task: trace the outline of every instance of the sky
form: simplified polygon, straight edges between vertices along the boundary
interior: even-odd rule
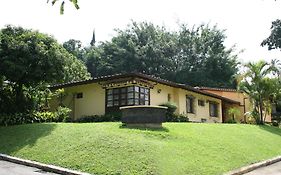
[[[239,53],[238,58],[242,63],[264,59],[266,60],[277,59],[281,60],[281,51],[277,50],[272,51],[268,51],[266,47],[261,47],[260,43],[269,36],[270,32],[271,22],[277,19],[281,19],[281,0],[273,0],[98,0],[78,0],[80,8],[78,11],[66,0],[65,11],[64,15],[60,15],[59,10],[59,2],[53,6],[45,0],[0,0],[0,28],[4,27],[8,24],[34,29],[52,35],[61,43],[70,39],[76,39],[81,41],[85,46],[90,44],[93,30],[95,29],[96,37],[96,42],[109,40],[116,34],[113,30],[117,28],[124,29],[133,20],[138,22],[145,21],[151,22],[158,25],[164,25],[171,30],[176,30],[178,27],[178,23],[184,23],[190,26],[203,24],[217,25],[219,29],[224,30],[227,37],[225,41],[226,48],[229,48],[235,45],[236,49],[235,53]]]

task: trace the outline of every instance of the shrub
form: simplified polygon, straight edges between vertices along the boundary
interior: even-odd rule
[[[166,121],[169,122],[173,122],[173,120],[177,120],[174,118],[178,118],[174,115],[175,110],[176,112],[177,106],[177,105],[173,103],[169,102],[159,105],[161,106],[168,107],[166,115]]]
[[[30,114],[26,113],[17,113],[11,114],[1,113],[0,116],[0,126],[16,125],[21,124],[30,123],[34,122],[34,120],[31,116]]]
[[[177,115],[179,114],[173,114],[170,120],[170,122],[189,122],[189,118],[186,116],[182,114]]]
[[[35,111],[28,113],[14,113],[12,114],[0,113],[0,126],[16,125],[21,124],[39,122],[39,123],[44,122],[65,122],[69,119],[69,115],[71,111],[69,108],[63,107],[58,107],[57,111],[56,112],[42,111],[44,112],[39,111]]]
[[[237,123],[237,121],[231,118],[227,120],[226,123]]]
[[[272,121],[272,126],[279,127],[279,122],[275,121]]]
[[[94,122],[109,122],[120,121],[121,119],[121,113],[117,112],[115,113],[110,113],[103,115],[96,115],[84,116],[74,121],[75,122],[83,123]]]
[[[55,114],[53,112],[49,112],[48,111],[44,112],[35,112],[33,113],[33,117],[36,122],[50,122],[55,121]]]
[[[71,109],[70,109],[66,107],[62,107],[60,106],[56,109],[58,110],[54,113],[55,117],[54,115],[54,121],[57,122],[65,122],[70,120],[70,117]]]

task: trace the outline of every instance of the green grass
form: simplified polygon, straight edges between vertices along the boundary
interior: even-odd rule
[[[273,157],[281,154],[281,129],[268,126],[262,126],[231,124],[205,124],[183,123],[168,123],[164,124],[164,129],[158,130],[133,129],[122,127],[120,123],[104,123],[82,124],[60,123],[62,124],[51,123],[47,124],[34,124],[6,127],[0,127],[0,152],[19,157],[34,160],[45,163],[52,164],[87,172],[95,174],[161,174],[221,174],[230,170],[252,163]]]

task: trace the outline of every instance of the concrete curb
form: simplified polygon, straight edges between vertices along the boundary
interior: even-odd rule
[[[33,161],[14,157],[8,155],[2,154],[0,154],[0,160],[3,160],[19,164],[28,166],[33,167],[44,170],[44,171],[56,173],[64,175],[91,175],[87,173],[83,173],[78,171],[71,170],[64,168],[52,165],[49,165]]]
[[[277,157],[263,161],[256,163],[246,166],[240,168],[229,172],[224,174],[225,175],[241,175],[252,171],[256,169],[270,165],[275,163],[281,161],[281,156],[279,156]]]

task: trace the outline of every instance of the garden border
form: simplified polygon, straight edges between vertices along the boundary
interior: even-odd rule
[[[267,166],[278,162],[281,161],[281,156],[278,156],[270,159],[255,163],[239,168],[226,173],[223,175],[240,175],[250,172],[259,168],[265,167]]]
[[[8,161],[11,162],[23,165],[37,168],[45,171],[50,172],[56,173],[64,175],[90,175],[89,173],[85,173],[77,171],[64,168],[57,166],[45,164],[34,161],[23,159],[11,156],[4,154],[0,154],[0,160]]]

